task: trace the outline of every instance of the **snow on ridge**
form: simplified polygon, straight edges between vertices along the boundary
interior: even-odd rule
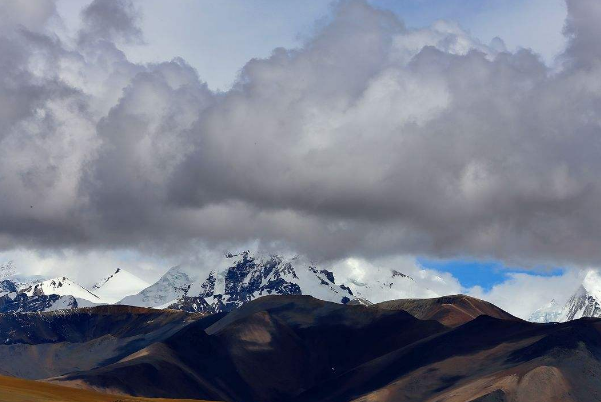
[[[161,308],[169,307],[189,311],[216,312],[229,310],[262,296],[274,294],[299,294],[310,295],[322,300],[345,304],[356,299],[374,302],[402,298],[435,297],[439,294],[421,286],[409,276],[396,270],[382,269],[381,274],[365,283],[353,282],[349,279],[341,281],[336,277],[334,272],[318,267],[309,260],[296,256],[285,256],[253,253],[245,251],[237,254],[227,253],[220,260],[202,261],[200,266],[184,265],[173,267],[155,283],[135,295],[126,297],[118,303],[139,306]]]
[[[94,294],[107,303],[116,303],[127,296],[135,294],[150,286],[150,284],[125,270],[118,268],[115,272],[97,283],[92,287]]]
[[[555,300],[551,300],[548,304],[538,309],[530,315],[529,321],[542,323],[551,322],[564,322],[586,317],[601,317],[601,276],[599,271],[591,269],[587,271],[580,286],[574,292],[570,298],[563,305],[559,305]]]
[[[72,296],[78,299],[82,299],[94,303],[103,303],[103,300],[91,291],[63,276],[46,280],[36,284],[31,285],[27,288],[21,290],[20,292],[25,294],[30,297],[39,294],[50,295],[55,294],[61,296]]]

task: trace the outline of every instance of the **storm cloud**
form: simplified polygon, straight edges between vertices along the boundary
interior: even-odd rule
[[[483,45],[454,23],[440,21],[426,29],[409,29],[395,14],[379,10],[362,1],[341,1],[334,6],[331,19],[298,49],[276,48],[268,59],[251,59],[242,69],[234,86],[228,92],[212,92],[195,70],[182,59],[143,65],[130,62],[119,44],[143,42],[135,7],[127,0],[95,0],[82,12],[80,33],[70,41],[58,39],[49,21],[58,18],[53,2],[37,0],[25,8],[22,2],[4,2],[0,11],[0,245],[4,249],[130,249],[171,254],[188,252],[199,244],[217,247],[259,242],[264,248],[292,250],[316,258],[368,257],[407,253],[441,257],[466,256],[538,264],[601,264],[601,114],[601,8],[597,0],[567,0],[568,14],[564,31],[569,45],[551,68],[529,49],[507,52],[501,38]]]

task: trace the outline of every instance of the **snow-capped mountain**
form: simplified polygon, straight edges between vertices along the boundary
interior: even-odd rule
[[[585,275],[582,283],[563,306],[553,300],[545,306],[535,311],[528,319],[533,322],[564,322],[577,319],[584,317],[601,317],[601,277],[598,272],[594,270],[590,270]]]
[[[323,300],[345,303],[353,298],[352,291],[345,286],[336,284],[333,273],[315,267],[303,262],[298,258],[286,259],[279,256],[255,257],[247,251],[240,254],[227,254],[220,268],[213,269],[205,278],[198,278],[195,267],[178,266],[171,269],[153,285],[136,295],[125,298],[119,303],[149,307],[171,308],[189,311],[211,312],[228,311],[260,296],[275,294],[310,294]]]
[[[0,281],[0,313],[13,312],[27,312],[50,311],[65,309],[77,308],[81,305],[73,295],[63,294],[45,294],[43,290],[49,291],[50,284],[45,284],[43,287],[41,283],[35,285],[31,284],[26,284],[18,280],[10,279]],[[93,305],[86,300],[82,300],[81,304]]]
[[[11,294],[0,297],[0,313],[17,312],[45,312],[66,309],[72,309],[80,307],[75,297],[68,295],[61,296],[54,294],[48,295],[40,294],[32,296],[29,296],[24,293],[11,293]]]
[[[15,294],[16,294],[18,290],[17,286],[13,281],[9,280],[1,280],[0,283],[0,297],[14,293]]]
[[[595,294],[584,287],[585,286],[580,286],[574,295],[572,295],[562,310],[562,312],[558,321],[564,322],[584,317],[601,317],[601,311],[600,298]]]
[[[33,284],[26,288],[20,290],[20,292],[30,297],[34,296],[43,295],[71,296],[78,300],[78,304],[82,307],[88,305],[107,303],[89,290],[65,277],[58,277],[56,278],[46,280],[39,283]]]
[[[256,255],[246,251],[239,254],[227,254],[216,260],[204,261],[205,266],[180,265],[172,268],[155,283],[151,285],[122,269],[118,269],[88,289],[64,277],[36,281],[26,284],[12,280],[0,281],[0,312],[26,311],[31,312],[86,307],[101,304],[119,304],[146,307],[179,309],[187,311],[212,313],[231,310],[259,297],[267,295],[291,295],[302,294],[314,296],[319,299],[338,303],[369,304],[393,299],[435,297],[439,294],[419,285],[412,277],[396,270],[382,269],[371,270],[368,278],[354,276],[342,281],[336,278],[334,272],[321,268],[300,257],[288,258],[276,255]]]
[[[177,266],[170,269],[155,283],[136,294],[125,297],[118,304],[146,307],[157,307],[169,305],[180,297],[186,294],[192,284],[197,278],[188,273],[186,267]]]
[[[529,321],[534,322],[544,323],[551,322],[558,322],[561,314],[562,306],[553,298],[548,304],[538,309],[531,314]]]
[[[117,268],[117,270],[91,287],[91,292],[104,302],[110,304],[115,303],[127,296],[136,294],[149,286],[149,283],[122,269]]]
[[[32,283],[25,283],[14,280],[7,280],[0,282],[0,312],[7,312],[22,311],[26,312],[49,311],[82,307],[88,307],[101,304],[113,304],[128,295],[135,294],[148,287],[148,283],[125,270],[117,269],[116,271],[94,285],[90,290],[66,277],[60,277],[44,280],[37,280]]]
[[[323,300],[339,303],[346,303],[350,302],[366,304],[373,298],[378,301],[402,297],[414,297],[424,294],[434,297],[439,295],[426,289],[419,289],[412,278],[397,271],[391,270],[379,280],[369,283],[354,282],[342,283],[337,282],[333,272],[318,268],[312,264],[297,257],[288,259],[277,255],[263,256],[255,256],[247,251],[239,254],[226,254],[223,260],[204,277],[198,277],[199,267],[179,266],[172,268],[154,284],[135,295],[124,298],[120,303],[146,307],[169,308],[200,312],[211,312],[228,311],[256,298],[266,295],[291,294],[307,294]]]

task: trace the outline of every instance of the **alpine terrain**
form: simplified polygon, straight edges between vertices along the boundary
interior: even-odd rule
[[[582,283],[575,291],[565,304],[560,305],[555,300],[551,300],[548,304],[535,311],[529,318],[530,321],[543,323],[550,322],[564,322],[585,317],[601,317],[601,277],[598,271],[594,270],[589,270],[584,277]]]
[[[370,303],[376,301],[395,299],[401,297],[433,297],[438,295],[433,291],[417,286],[411,277],[395,270],[388,271],[384,281],[376,281],[372,283],[338,282],[333,272],[318,267],[298,257],[288,258],[276,255],[260,256],[246,251],[238,254],[227,253],[205,277],[199,276],[198,272],[208,271],[201,267],[179,266],[172,268],[154,284],[135,295],[123,298],[119,303],[144,307],[169,308],[195,312],[213,313],[231,310],[263,295],[310,295],[322,300],[345,304],[350,302],[359,303]]]

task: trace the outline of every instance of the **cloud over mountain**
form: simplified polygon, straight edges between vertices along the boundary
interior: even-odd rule
[[[10,16],[0,29],[0,225],[1,248],[129,248],[174,253],[200,242],[209,244],[240,243],[257,240],[267,247],[284,247],[319,258],[407,253],[446,256],[463,255],[545,263],[595,264],[601,262],[601,176],[601,79],[601,49],[599,45],[601,9],[595,0],[568,0],[567,47],[557,67],[548,67],[529,49],[507,52],[499,38],[485,46],[453,23],[439,22],[426,29],[409,29],[393,14],[356,0],[337,3],[330,17],[300,49],[275,49],[269,58],[248,61],[231,91],[212,93],[193,68],[181,59],[146,65],[131,63],[118,46],[143,40],[135,7],[127,0],[93,1],[82,13],[80,33],[70,40],[55,35],[50,20],[58,18],[53,2],[37,0],[26,7],[20,2],[3,2],[1,15]]]

